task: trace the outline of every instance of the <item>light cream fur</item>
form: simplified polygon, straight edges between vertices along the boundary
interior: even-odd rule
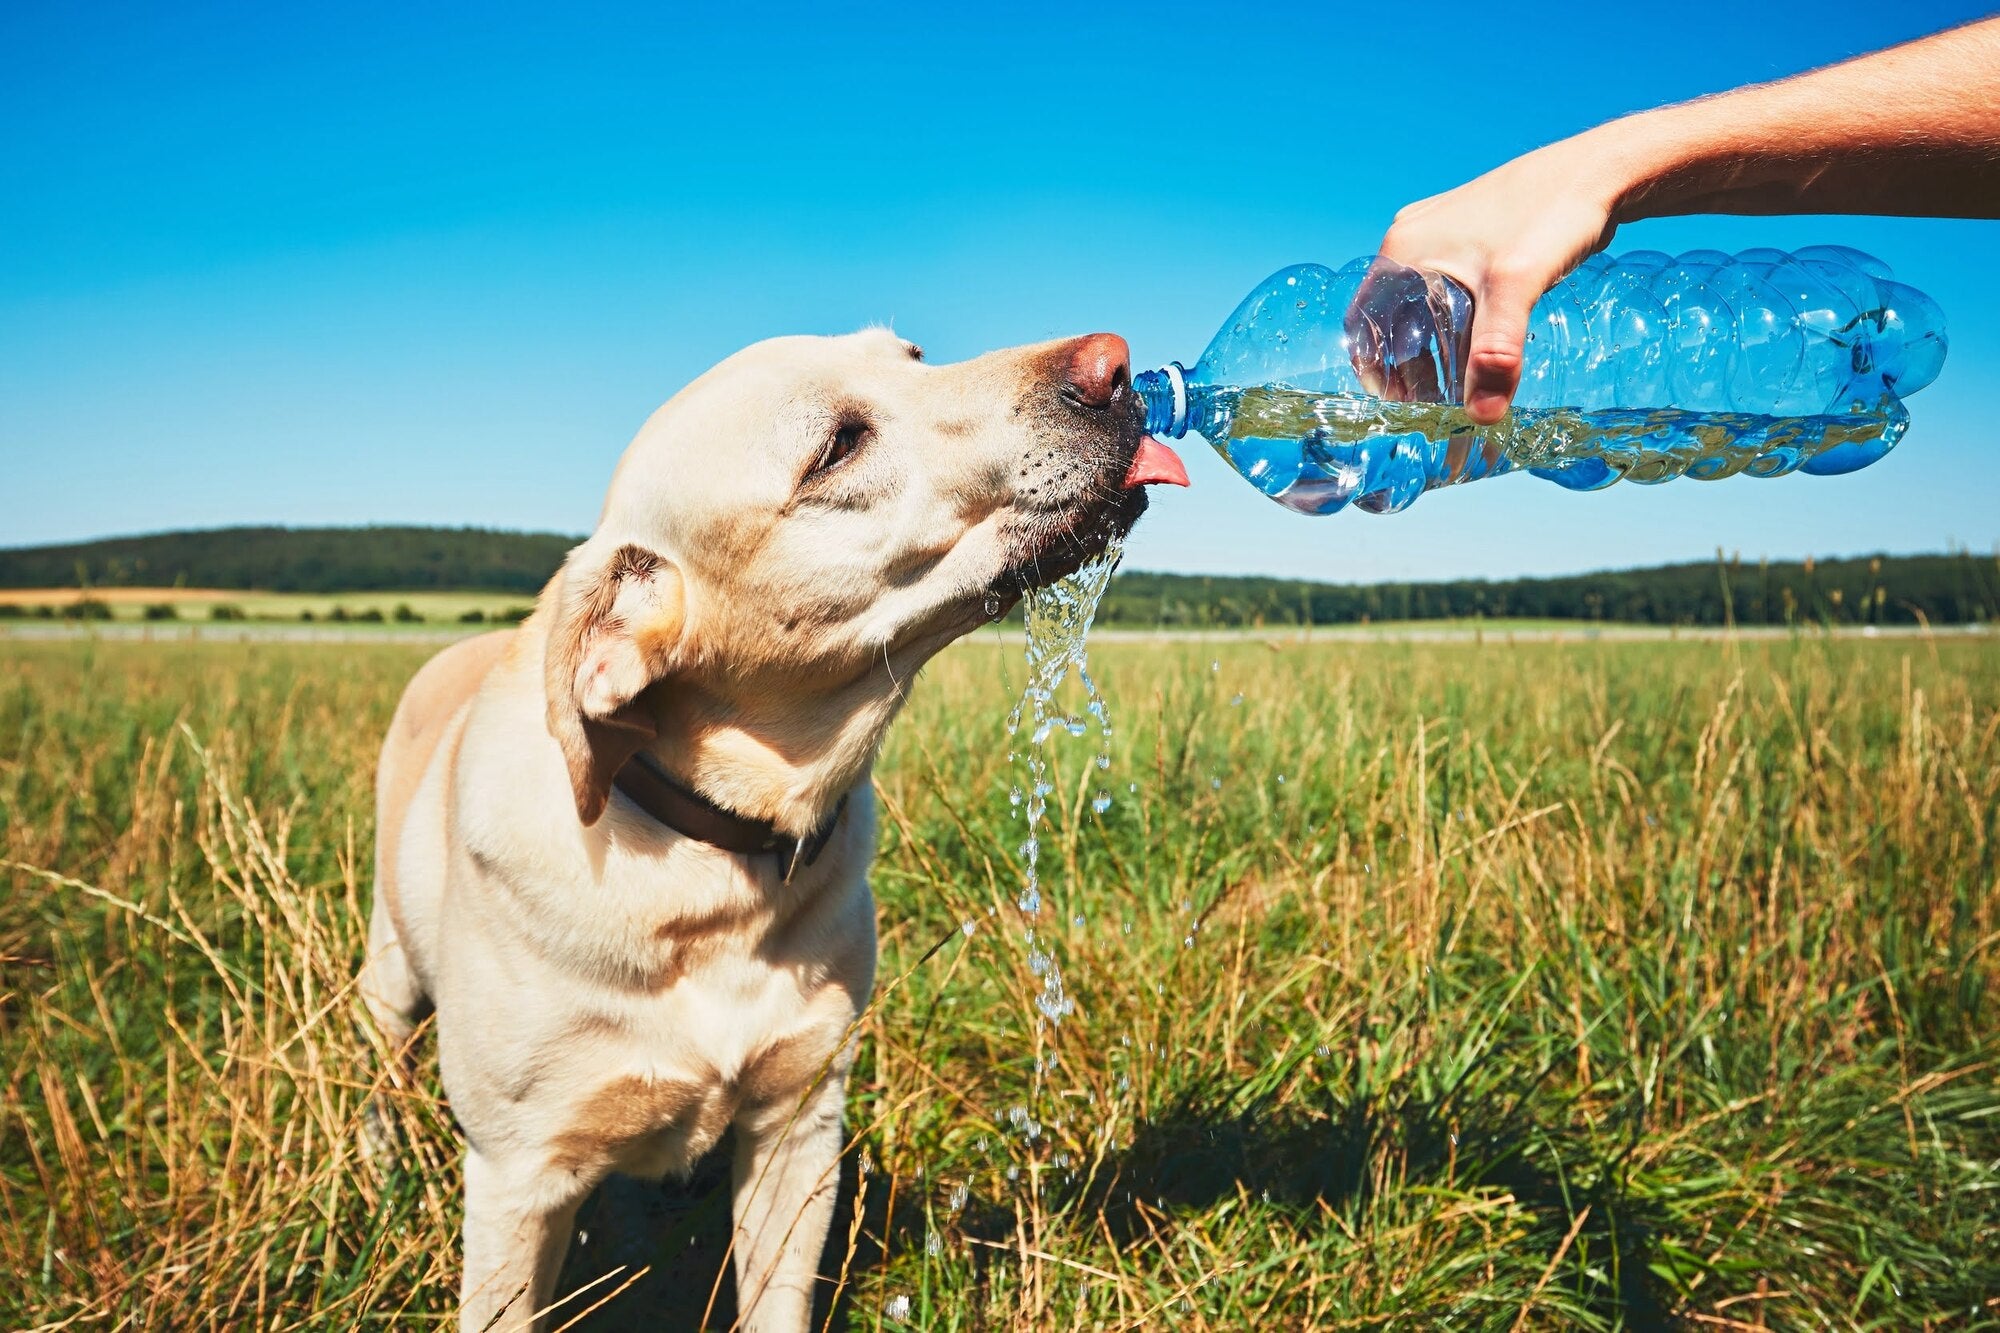
[[[523,627],[449,647],[414,678],[389,729],[379,769],[377,889],[362,993],[387,1037],[401,1046],[433,1005],[443,1083],[467,1141],[462,1328],[524,1329],[548,1301],[579,1202],[608,1173],[682,1173],[733,1124],[737,1137],[735,1262],[745,1329],[803,1330],[834,1196],[844,1082],[875,967],[875,910],[865,877],[875,838],[869,765],[919,666],[1019,591],[1013,570],[1046,579],[1102,539],[1081,535],[1114,510],[1122,527],[1137,511],[1116,485],[1137,435],[1125,412],[1089,411],[1059,394],[1069,343],[1047,344],[932,368],[889,331],[774,340],[738,353],[687,387],[648,421],[617,466],[596,533],[575,549]],[[611,774],[637,748],[715,801],[796,834],[812,830],[845,794],[847,806],[823,855],[784,885],[771,858],[733,855],[666,830],[611,789]],[[814,472],[836,437],[861,444],[843,463]]]

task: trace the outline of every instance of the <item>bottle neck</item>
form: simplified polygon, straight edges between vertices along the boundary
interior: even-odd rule
[[[1134,391],[1139,394],[1146,407],[1145,429],[1151,435],[1173,439],[1182,438],[1189,428],[1189,395],[1185,369],[1177,362],[1171,362],[1166,367],[1137,375],[1132,382]]]

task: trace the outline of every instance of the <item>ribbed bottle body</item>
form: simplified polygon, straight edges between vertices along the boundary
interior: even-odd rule
[[[1135,381],[1149,408],[1149,428],[1171,437],[1196,429],[1262,492],[1300,512],[1399,511],[1431,488],[1526,470],[1575,490],[1597,489],[1612,482],[1849,472],[1878,460],[1899,440],[1909,420],[1900,399],[1936,378],[1947,346],[1938,307],[1871,257],[1840,247],[1813,247],[1790,255],[1770,250],[1593,256],[1548,292],[1534,308],[1515,407],[1498,427],[1475,427],[1460,409],[1472,301],[1452,279],[1371,257],[1334,269],[1308,263],[1283,270],[1252,289],[1192,369],[1149,372]]]

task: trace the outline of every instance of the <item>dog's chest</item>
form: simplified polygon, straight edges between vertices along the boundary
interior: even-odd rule
[[[655,1176],[686,1171],[745,1109],[768,1110],[797,1106],[822,1078],[831,1077],[852,1013],[837,993],[801,991],[792,977],[748,959],[712,959],[691,969],[661,994],[627,1006],[600,1024],[591,1071],[576,1080],[580,1095],[570,1104],[552,1143],[552,1156],[567,1170],[607,1167],[637,1176]]]

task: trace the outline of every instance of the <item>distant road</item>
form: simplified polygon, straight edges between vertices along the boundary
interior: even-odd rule
[[[1226,643],[1257,641],[1275,644],[1550,643],[1782,640],[1792,636],[1849,639],[1899,639],[2000,637],[2000,629],[1980,624],[1938,626],[1736,627],[1677,627],[1579,622],[1569,625],[1479,626],[1455,622],[1432,626],[1416,624],[1298,628],[1193,630],[1100,628],[1091,633],[1095,642]],[[499,626],[382,627],[378,628],[246,623],[194,624],[97,622],[93,624],[13,624],[0,627],[0,641],[70,641],[155,642],[443,645]]]
[[[1403,624],[1388,626],[1317,626],[1310,629],[1144,630],[1106,628],[1092,631],[1092,641],[1229,642],[1249,639],[1277,643],[1578,643],[1582,642],[1780,640],[1795,636],[1846,639],[1952,637],[1978,637],[1997,634],[1993,628],[1977,624],[1924,627],[1912,625],[1877,626],[1812,626],[1678,627],[1580,622],[1567,625],[1475,626],[1456,622],[1434,626]]]

